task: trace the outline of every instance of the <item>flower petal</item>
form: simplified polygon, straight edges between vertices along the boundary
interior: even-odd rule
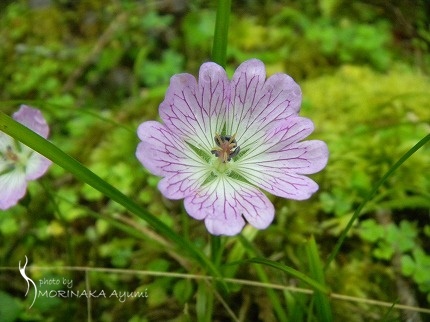
[[[280,169],[272,168],[268,166],[258,167],[244,171],[247,180],[251,183],[261,188],[274,195],[285,198],[297,200],[304,200],[309,198],[318,190],[319,186],[311,179],[305,176],[293,173],[286,173],[284,169]],[[259,171],[265,171],[264,173]]]
[[[256,148],[245,155],[237,163],[238,172],[251,183],[275,195],[286,198],[301,200],[309,198],[312,194],[318,190],[318,186],[313,180],[301,175],[315,173],[324,168],[327,163],[329,154],[327,146],[324,142],[316,140],[298,142],[310,134],[313,129],[313,125],[311,121],[305,118],[297,117],[292,117],[282,122],[278,122],[278,127],[270,130],[264,138],[264,144],[259,143]]]
[[[26,191],[27,185],[25,178],[25,174],[20,171],[17,170],[9,172],[0,175],[0,189],[1,193],[0,196],[0,209],[5,210],[11,207],[16,205],[21,198],[24,197]]]
[[[13,114],[13,118],[20,123],[37,133],[42,137],[47,138],[49,133],[49,127],[47,123],[40,110],[24,105],[21,105],[19,110]]]
[[[160,104],[159,111],[160,116],[168,129],[186,141],[201,149],[210,151],[214,144],[213,138],[216,132],[221,130],[225,120],[225,112],[228,101],[229,94],[228,79],[225,70],[220,66],[214,63],[209,62],[202,65],[199,72],[199,78],[198,83],[192,75],[188,74],[179,74],[172,77],[164,101]]]
[[[38,153],[34,151],[33,151],[30,157],[27,162],[26,171],[26,180],[33,180],[37,179],[43,175],[44,175],[52,163],[50,160]]]
[[[165,177],[159,183],[159,188],[165,197],[172,199],[181,199],[188,195],[204,182],[207,176],[208,168],[201,158],[191,148],[175,135],[164,125],[158,122],[153,121],[149,121],[141,124],[138,129],[138,136],[142,141],[137,148],[136,155],[140,162],[150,171],[154,174]]]
[[[301,99],[301,90],[297,83],[289,76],[285,74],[275,74],[266,80],[266,74],[264,64],[260,61],[256,59],[251,59],[241,64],[237,69],[231,81],[231,101],[227,117],[230,128],[227,129],[227,134],[232,134],[237,133],[236,139],[241,148],[246,148],[252,141],[261,138],[261,135],[277,121],[282,120],[298,113],[300,109]]]
[[[295,117],[290,117],[284,120],[275,122],[269,130],[265,131],[260,139],[252,139],[252,145],[243,156],[243,162],[248,161],[255,163],[277,160],[283,157],[283,155],[278,155],[279,153],[283,154],[291,149],[292,144],[300,141],[304,139],[312,133],[314,129],[314,126],[311,120],[302,117],[294,116]]]
[[[218,177],[217,179],[204,186],[194,194],[185,198],[184,203],[185,208],[189,215],[199,220],[204,219],[206,227],[211,234],[218,235],[227,235],[231,236],[240,233],[245,224],[245,220],[253,226],[259,229],[264,229],[273,221],[274,215],[274,208],[272,204],[264,194],[253,186],[247,184],[228,177]]]

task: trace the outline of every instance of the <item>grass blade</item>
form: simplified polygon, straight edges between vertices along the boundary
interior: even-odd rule
[[[197,248],[190,242],[179,235],[156,217],[151,214],[117,189],[99,177],[72,157],[68,155],[56,146],[0,111],[0,130],[20,141],[32,149],[38,152],[66,170],[72,173],[75,177],[89,185],[124,207],[132,213],[143,219],[162,235],[171,240],[178,248],[187,252],[212,274],[216,277],[221,277],[221,274],[212,262]],[[225,282],[221,281],[224,287],[227,287]]]
[[[322,266],[315,241],[315,240],[312,236],[306,246],[306,251],[309,264],[310,272],[312,278],[325,287],[325,282],[323,266]],[[329,322],[333,320],[331,308],[329,300],[328,294],[315,289],[314,296],[316,308],[318,317],[318,321]]]

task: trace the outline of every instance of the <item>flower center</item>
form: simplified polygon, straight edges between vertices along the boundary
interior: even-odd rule
[[[18,154],[13,150],[11,146],[7,145],[5,151],[0,151],[0,175],[7,173],[16,169],[16,168],[20,163],[20,159],[19,154]]]
[[[17,142],[15,146],[9,145],[2,151],[0,151],[0,175],[5,172],[13,171],[18,168],[21,169],[26,169],[27,163],[33,152],[33,151]]]
[[[219,134],[217,132],[214,139],[217,146],[212,149],[211,153],[215,155],[221,163],[226,163],[239,154],[240,148],[237,144],[235,138],[236,134],[232,135],[226,135],[222,136]]]
[[[11,147],[12,146],[7,146],[6,153],[4,155],[5,160],[7,161],[11,161],[13,163],[17,163],[19,160],[18,155],[15,153],[13,151]]]

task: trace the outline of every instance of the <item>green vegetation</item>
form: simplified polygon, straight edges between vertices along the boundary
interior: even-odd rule
[[[4,321],[234,321],[398,321],[419,313],[424,322],[430,314],[392,308],[396,304],[425,308],[430,306],[430,148],[427,143],[396,170],[365,205],[331,264],[323,268],[350,219],[381,178],[401,157],[430,132],[430,35],[425,0],[395,4],[378,1],[309,0],[305,1],[233,1],[226,59],[229,74],[244,60],[253,57],[264,60],[269,74],[285,72],[294,77],[303,89],[302,115],[313,119],[316,130],[312,137],[326,141],[330,151],[329,165],[314,177],[321,189],[309,200],[299,202],[272,197],[276,210],[275,222],[266,230],[258,231],[247,227],[239,237],[210,238],[202,222],[188,218],[180,201],[164,200],[157,188],[158,179],[145,170],[134,156],[137,143],[136,128],[143,121],[158,118],[158,108],[172,75],[181,72],[196,73],[202,63],[211,59],[216,7],[203,1],[58,0],[54,1],[7,1],[0,4],[0,62],[0,111],[10,115],[23,103],[40,108],[51,126],[50,141],[143,208],[144,215],[135,216],[113,200],[56,165],[39,181],[31,183],[26,197],[18,206],[0,213],[0,318]],[[73,290],[105,290],[106,298],[38,298],[31,309],[33,290],[25,297],[26,283],[19,273],[17,264],[26,257],[35,268],[27,268],[27,275],[37,283],[41,280],[73,280]],[[108,297],[114,292],[147,292],[148,298],[129,298],[121,302],[117,296]],[[337,294],[385,302],[388,306],[339,298]],[[65,290],[65,286],[39,285],[41,290]],[[267,285],[251,286],[231,279],[256,281]],[[145,213],[153,215],[162,224],[147,222]],[[226,280],[204,279],[221,274]],[[303,293],[287,286],[307,288]],[[200,258],[210,259],[211,266]]]

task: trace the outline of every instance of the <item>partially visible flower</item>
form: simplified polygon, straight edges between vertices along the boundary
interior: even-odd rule
[[[285,74],[276,74],[267,79],[264,65],[260,60],[252,59],[241,64],[235,72],[231,81],[227,77],[225,70],[215,63],[204,63],[200,69],[198,81],[190,74],[179,74],[172,77],[165,99],[158,109],[163,123],[148,121],[141,124],[138,129],[138,135],[141,141],[137,147],[136,156],[145,167],[154,174],[163,177],[157,186],[162,194],[169,199],[184,199],[185,209],[192,218],[204,221],[209,232],[215,235],[234,235],[239,233],[247,222],[259,229],[265,229],[274,219],[274,207],[260,188],[280,197],[299,200],[307,199],[318,190],[318,185],[305,175],[315,173],[324,168],[328,160],[328,149],[324,142],[317,140],[303,141],[314,129],[313,124],[309,119],[298,116],[301,102],[301,90],[291,77]]]
[[[51,164],[51,161],[41,155],[3,132],[0,133],[0,209],[5,210],[17,204],[20,199],[25,195],[28,181],[35,180],[43,175]],[[20,109],[12,115],[14,119],[45,138],[47,138],[49,131],[49,126],[39,110],[21,104]]]

